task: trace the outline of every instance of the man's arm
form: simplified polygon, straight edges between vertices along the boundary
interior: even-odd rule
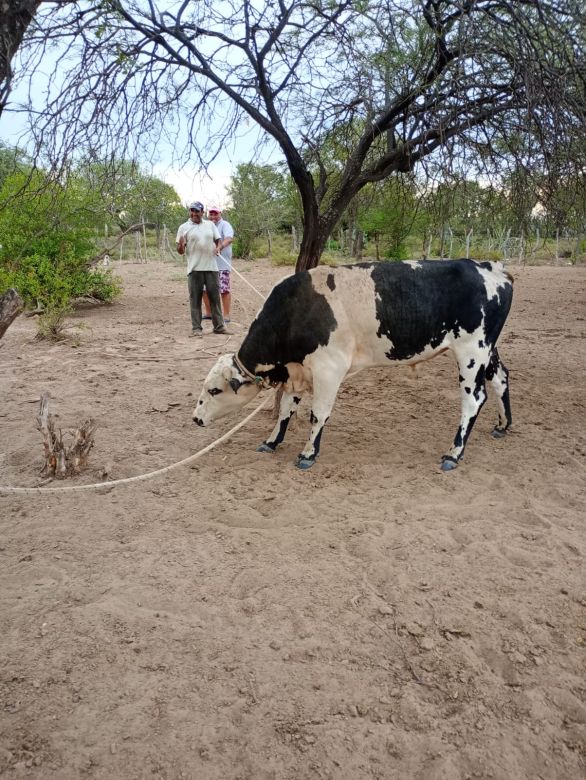
[[[184,255],[186,244],[186,234],[182,230],[182,225],[178,230],[176,238],[176,245],[177,251],[180,255]]]
[[[221,250],[221,246],[222,240],[219,231],[214,223],[210,223],[213,229],[212,231],[213,239],[215,246],[215,255],[219,255]]]

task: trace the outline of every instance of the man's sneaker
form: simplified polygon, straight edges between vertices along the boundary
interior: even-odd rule
[[[195,330],[190,333],[190,337],[195,337],[200,338],[198,337],[203,337],[203,330]]]
[[[213,331],[214,334],[221,335],[233,335],[235,334],[231,331],[230,331],[224,327],[224,328],[216,330]]]

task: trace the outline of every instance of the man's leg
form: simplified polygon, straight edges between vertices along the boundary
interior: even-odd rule
[[[209,271],[205,272],[205,284],[210,303],[211,313],[214,332],[222,331],[225,327],[221,309],[221,305],[218,276],[219,278],[219,272]]]
[[[231,302],[231,276],[229,271],[222,271],[220,274],[220,291],[224,318],[225,322],[230,320]]]
[[[202,332],[202,311],[201,307],[204,284],[204,276],[203,272],[193,271],[188,274],[188,284],[190,303],[191,324],[193,332]]]
[[[204,288],[203,297],[203,302],[205,310],[205,318],[207,319],[211,319],[211,311],[209,299],[208,295],[206,290]]]

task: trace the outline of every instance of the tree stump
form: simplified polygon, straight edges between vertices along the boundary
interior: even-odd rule
[[[49,399],[46,393],[41,396],[39,412],[37,419],[38,429],[43,435],[45,462],[42,472],[43,476],[56,477],[61,479],[78,474],[86,466],[89,453],[94,445],[93,435],[97,426],[94,420],[90,418],[82,423],[79,427],[69,433],[73,438],[72,443],[68,446],[64,443],[61,429],[55,430],[54,418],[49,411]]]
[[[0,340],[13,321],[23,309],[23,301],[15,289],[10,288],[7,292],[0,296]]]

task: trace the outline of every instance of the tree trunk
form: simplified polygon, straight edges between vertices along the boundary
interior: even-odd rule
[[[465,256],[466,258],[470,258],[470,251],[471,239],[473,231],[472,227],[466,234],[466,241]]]
[[[576,240],[574,252],[574,262],[576,265],[579,261],[580,253],[580,249],[582,237],[582,235],[580,231],[578,231],[576,236]]]
[[[0,116],[6,104],[11,89],[12,75],[11,60],[21,44],[24,35],[40,4],[41,0],[0,0]]]
[[[23,309],[23,301],[15,289],[11,288],[0,297],[0,340],[13,321]]]
[[[333,225],[331,225],[329,220],[320,222],[317,214],[306,215],[306,222],[304,226],[302,239],[296,266],[296,272],[308,270],[317,266],[324,250]]]
[[[356,231],[356,235],[354,245],[354,258],[357,262],[362,259],[363,245],[363,232],[357,228]]]

